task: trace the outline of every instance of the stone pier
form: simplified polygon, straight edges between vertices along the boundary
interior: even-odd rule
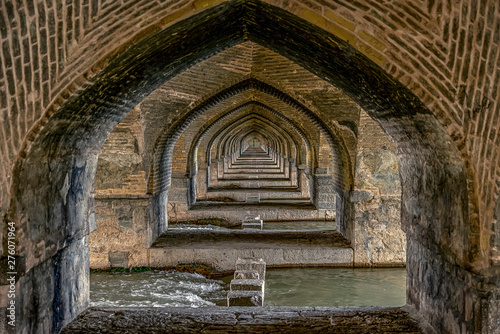
[[[239,258],[236,263],[236,268],[233,279],[230,284],[230,290],[227,297],[228,306],[263,306],[264,300],[265,275],[266,265],[262,258]]]

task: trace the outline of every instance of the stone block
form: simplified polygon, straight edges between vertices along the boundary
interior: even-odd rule
[[[118,219],[118,223],[121,228],[125,230],[128,230],[133,228],[133,220],[128,217],[119,217]]]
[[[253,220],[245,221],[242,223],[242,228],[245,229],[258,229],[262,230],[263,226],[263,220],[259,220],[261,219],[257,220]]]
[[[247,195],[246,198],[246,202],[249,203],[259,203],[260,201],[260,196],[258,195]],[[257,186],[259,185],[255,186],[255,188],[259,187]]]
[[[239,258],[236,262],[236,270],[238,271],[251,270],[255,270],[259,273],[260,279],[265,280],[266,264],[263,260],[262,258]]]
[[[227,296],[228,306],[263,306],[263,293],[256,291],[230,291]]]
[[[328,168],[324,168],[318,167],[314,169],[314,171],[315,175],[319,175],[324,176],[328,175]]]
[[[362,190],[352,190],[350,196],[350,201],[353,202],[364,202],[373,199],[373,195],[370,192]]]
[[[255,270],[239,270],[234,272],[234,279],[259,279],[260,277],[259,273]]]
[[[109,256],[110,267],[127,268],[128,268],[128,257],[129,253],[127,252],[111,252],[110,251]]]
[[[259,291],[263,292],[264,286],[264,280],[258,279],[233,279],[230,284],[230,287],[231,291]]]

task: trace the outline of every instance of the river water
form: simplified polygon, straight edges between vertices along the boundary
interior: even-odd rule
[[[281,221],[279,222],[264,222],[262,229],[265,230],[331,230],[336,230],[336,225],[335,221]],[[168,229],[181,230],[228,230],[227,228],[213,225],[209,224],[200,225],[180,224],[173,224],[169,225]],[[231,229],[234,230],[241,229],[241,227]]]
[[[293,268],[289,269],[268,269],[266,275],[264,306],[401,306],[405,304],[405,287],[406,273],[404,268],[369,269],[319,268]],[[140,306],[147,307],[178,306],[200,307],[217,305],[226,307],[226,297],[232,275],[218,279],[207,279],[197,274],[173,272],[145,272],[143,273],[90,273],[90,292],[91,306],[110,307]]]

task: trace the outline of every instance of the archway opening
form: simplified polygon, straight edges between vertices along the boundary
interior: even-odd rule
[[[31,298],[44,301],[48,306],[51,330],[57,331],[86,306],[86,271],[77,269],[86,259],[86,236],[93,228],[93,182],[99,149],[115,125],[138,103],[167,80],[199,61],[246,40],[250,40],[275,51],[343,90],[376,120],[395,142],[403,188],[402,222],[410,243],[408,301],[426,315],[431,323],[439,322],[440,316],[431,314],[429,305],[435,298],[417,279],[419,271],[427,271],[419,263],[436,259],[440,262],[467,266],[479,252],[472,246],[475,237],[469,218],[465,167],[456,148],[435,118],[412,93],[367,59],[359,52],[333,36],[277,8],[258,2],[224,2],[141,41],[115,58],[90,86],[76,96],[69,99],[49,120],[36,139],[16,175],[15,192],[19,197],[12,204],[11,215],[16,217],[25,232],[19,236],[24,248],[19,251],[26,257],[26,268],[31,269],[19,284],[31,284],[38,273],[55,281],[52,291],[36,291]],[[157,209],[166,204],[165,193],[153,191],[151,238],[156,238],[167,225]],[[336,204],[344,210],[338,221],[347,236],[351,236],[352,205],[347,200],[350,189],[344,186],[342,200]],[[33,326],[38,326],[38,310],[27,306],[25,313],[32,314]],[[45,252],[41,259],[29,254],[32,249]],[[445,285],[452,287],[456,279],[450,276]],[[189,45],[183,38],[190,35]],[[340,167],[348,161],[337,161]],[[287,38],[275,39],[276,34]],[[314,55],[314,62],[307,56]]]

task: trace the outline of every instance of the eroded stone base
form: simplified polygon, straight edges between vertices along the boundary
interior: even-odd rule
[[[417,323],[405,312],[398,308],[360,308],[286,307],[229,307],[191,308],[170,308],[89,308],[63,330],[63,334],[86,333],[205,333],[213,332],[224,333],[335,333],[349,334],[402,333],[410,334],[422,333]]]

